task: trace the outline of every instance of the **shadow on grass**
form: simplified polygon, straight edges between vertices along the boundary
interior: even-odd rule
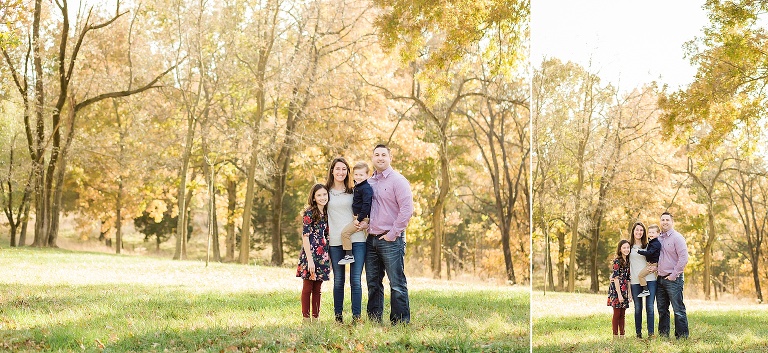
[[[650,339],[637,339],[634,334],[634,320],[631,314],[626,316],[626,338],[617,341],[613,339],[611,329],[611,314],[580,317],[548,317],[536,319],[533,324],[533,352],[635,352],[768,352],[768,325],[765,325],[766,311],[762,308],[751,311],[688,312],[690,339],[680,340],[658,337]],[[672,329],[674,333],[674,323]]]
[[[528,351],[529,296],[527,292],[505,290],[444,291],[426,290],[411,290],[412,323],[406,326],[381,325],[364,320],[356,325],[337,325],[332,318],[332,294],[323,292],[320,323],[301,325],[299,292],[275,292],[197,293],[175,287],[150,286],[57,285],[53,286],[5,286],[0,293],[0,350],[97,351],[292,351],[375,351],[379,352],[428,351],[438,352],[473,351],[493,352]],[[388,296],[385,305],[385,316],[389,309]],[[350,305],[346,297],[345,310]]]

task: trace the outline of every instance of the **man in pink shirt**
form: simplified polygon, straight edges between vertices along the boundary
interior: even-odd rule
[[[367,308],[368,318],[381,323],[384,303],[384,288],[382,282],[385,274],[388,276],[391,290],[391,309],[390,320],[393,325],[410,322],[410,313],[407,283],[404,271],[405,239],[405,230],[413,213],[413,198],[410,184],[406,178],[392,169],[390,149],[385,145],[378,145],[374,148],[372,160],[375,170],[373,176],[367,180],[373,189],[373,194],[368,232],[365,262],[367,284],[369,293]]]
[[[670,329],[670,318],[669,305],[673,307],[675,326],[674,330],[676,338],[688,338],[689,334],[686,310],[683,300],[684,279],[683,272],[688,260],[688,253],[685,238],[674,229],[674,223],[672,215],[668,212],[664,212],[661,216],[660,222],[662,232],[658,238],[662,245],[661,252],[657,268],[658,276],[656,299],[659,316],[658,330],[660,335],[669,337]]]

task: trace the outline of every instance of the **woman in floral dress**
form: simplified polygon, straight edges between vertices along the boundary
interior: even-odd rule
[[[630,268],[628,258],[631,249],[629,241],[625,240],[621,240],[618,244],[615,258],[612,265],[612,273],[608,296],[607,305],[613,307],[613,313],[612,326],[614,338],[625,338],[625,310],[629,307],[629,303],[632,299],[630,287]]]
[[[303,214],[303,228],[302,241],[303,245],[300,254],[296,277],[303,278],[303,286],[301,298],[302,314],[305,322],[318,319],[320,306],[321,288],[323,281],[329,280],[330,266],[328,231],[328,224],[326,210],[326,206],[328,202],[328,191],[324,185],[315,183],[309,195],[308,205]],[[310,302],[311,306],[311,318],[310,315]]]

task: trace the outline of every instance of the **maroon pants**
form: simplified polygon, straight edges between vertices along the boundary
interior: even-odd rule
[[[303,279],[303,287],[301,297],[302,313],[303,317],[308,318],[310,317],[310,303],[311,301],[312,317],[318,318],[320,306],[321,290],[322,281],[318,281]]]
[[[613,308],[613,314],[612,323],[613,335],[625,335],[625,314],[626,308]]]

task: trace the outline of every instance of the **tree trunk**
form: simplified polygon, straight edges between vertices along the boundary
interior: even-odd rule
[[[292,108],[289,109],[289,117],[286,126],[286,134],[284,142],[277,160],[279,169],[274,178],[275,187],[272,199],[272,235],[271,239],[272,249],[272,256],[271,260],[272,264],[279,266],[283,264],[284,258],[282,232],[282,219],[284,198],[288,168],[292,158],[293,142],[293,136],[298,112],[295,111],[295,105],[291,104]]]
[[[50,218],[49,225],[48,240],[47,247],[57,248],[57,243],[60,221],[60,210],[63,192],[63,187],[66,165],[65,157],[63,153],[60,157],[59,162],[60,166],[56,172],[56,182],[54,189],[53,200],[49,214]]]
[[[258,151],[257,142],[254,138],[253,145],[251,146],[252,152],[247,171],[247,180],[245,200],[242,219],[239,263],[244,264],[248,264],[249,260],[250,244],[250,239],[251,215],[252,211],[255,185],[255,171],[258,160]]]
[[[255,77],[257,85],[256,91],[254,97],[257,104],[256,110],[251,126],[254,132],[251,147],[251,155],[247,171],[247,180],[245,202],[242,221],[241,238],[241,246],[239,260],[240,264],[247,264],[249,261],[250,243],[250,231],[251,217],[255,187],[255,171],[258,160],[259,138],[260,123],[264,115],[266,99],[265,85],[266,77],[267,62],[271,55],[271,51],[276,35],[277,20],[280,7],[275,1],[268,1],[265,7],[266,11],[272,17],[265,17],[263,23],[264,27],[262,40],[263,46],[258,50],[256,70],[252,72]]]
[[[287,175],[292,158],[292,152],[294,149],[294,136],[295,130],[300,117],[301,111],[306,104],[308,97],[302,102],[299,96],[299,89],[295,86],[292,91],[292,97],[288,107],[284,139],[276,160],[278,169],[276,174],[273,178],[274,186],[272,214],[272,235],[271,239],[272,247],[272,257],[271,262],[275,265],[282,266],[284,259],[283,252],[282,225],[283,206]],[[311,70],[310,79],[310,86],[314,76],[315,72]],[[317,66],[317,56],[315,58],[313,67]]]
[[[36,169],[35,186],[35,221],[34,240],[31,246],[38,247],[44,247],[47,243],[46,225],[45,218],[46,220],[47,209],[45,206],[43,194],[43,184],[44,186],[43,178],[43,166],[39,164],[34,167]]]
[[[561,291],[565,289],[566,284],[565,277],[565,241],[566,233],[559,230],[557,230],[558,248],[558,257],[557,262],[558,276],[558,280],[557,289]]]
[[[226,229],[227,234],[226,237],[226,252],[225,261],[230,262],[234,261],[234,255],[236,242],[235,241],[235,220],[237,184],[236,180],[233,178],[227,178],[227,187],[228,207]]]
[[[581,206],[581,192],[584,182],[584,172],[582,164],[583,161],[579,161],[579,167],[577,183],[575,193],[575,201],[574,218],[571,231],[571,246],[569,263],[568,286],[567,292],[575,292],[576,268],[577,268],[576,261],[576,255],[578,251],[578,232],[580,220]]]
[[[11,181],[15,159],[14,153],[16,148],[16,134],[14,134],[11,140],[8,176],[8,191],[7,216],[11,228],[10,241],[10,247],[25,246],[21,238],[17,244],[16,234],[22,221],[26,222],[24,214],[30,201],[31,191],[32,177],[35,173],[30,173],[30,177],[25,185],[23,197],[18,209],[15,222],[13,215],[13,189]],[[32,109],[30,106],[29,88],[27,74],[27,66],[29,61],[28,54],[23,63],[24,71],[19,73],[14,67],[11,59],[7,52],[3,48],[2,52],[23,102],[23,119],[27,143],[27,147],[31,160],[36,160],[33,145],[33,139],[30,124],[30,116]],[[28,42],[28,50],[32,50],[32,43]],[[26,223],[21,227],[25,231]]]
[[[551,249],[549,235],[548,231],[545,236],[546,242],[545,270],[545,274],[547,277],[547,282],[548,288],[553,289],[555,288],[552,259],[550,249]]]
[[[59,166],[56,172],[56,179],[54,187],[54,199],[51,207],[50,214],[51,219],[50,224],[50,229],[48,237],[48,247],[57,247],[57,243],[60,221],[59,222],[64,183],[64,179],[66,171],[66,164],[70,147],[73,140],[76,114],[74,110],[74,102],[70,102],[69,109],[69,125],[64,145],[59,154]],[[61,127],[57,130],[61,131]]]
[[[17,247],[16,240],[17,225],[13,222],[11,220],[10,225],[10,247]],[[21,217],[21,215],[18,216]]]
[[[283,251],[281,222],[283,207],[283,197],[285,190],[285,175],[277,175],[275,178],[275,191],[272,197],[272,235],[271,239],[272,249],[272,254],[271,261],[273,265],[280,266],[283,262]]]
[[[441,268],[442,248],[444,240],[444,223],[445,221],[444,212],[446,197],[450,189],[450,183],[449,164],[447,147],[448,143],[446,133],[447,124],[443,123],[440,130],[440,135],[441,139],[438,152],[440,161],[440,174],[439,191],[437,195],[433,209],[432,221],[434,233],[431,245],[433,278],[441,278]]]
[[[207,211],[208,215],[208,221],[209,233],[212,249],[214,261],[221,262],[220,250],[219,248],[218,233],[216,217],[215,189],[213,185],[215,181],[211,174],[212,166],[205,162],[203,166],[205,178],[211,192],[209,192],[209,206]],[[207,155],[207,151],[203,153]]]
[[[507,280],[514,284],[516,283],[516,280],[513,266],[512,261],[511,249],[510,244],[510,229],[508,225],[503,225],[502,228],[501,240],[502,244],[502,249],[504,254],[505,260],[505,265],[507,277]]]
[[[590,291],[593,293],[599,293],[599,278],[598,274],[599,262],[598,256],[599,244],[601,233],[601,227],[604,214],[605,199],[608,191],[610,181],[606,181],[606,177],[601,177],[600,180],[598,200],[596,209],[591,223],[593,224],[592,234],[592,238],[590,241],[590,264],[591,280]]]
[[[186,183],[190,160],[196,122],[193,116],[187,116],[188,123],[185,141],[185,147],[182,162],[182,167],[179,175],[180,183],[177,195],[178,199],[178,216],[176,234],[176,245],[173,257],[174,260],[186,259],[186,217],[187,213],[186,194]]]
[[[41,6],[42,0],[35,0],[35,4],[32,36],[33,42],[33,66],[35,74],[35,89],[34,95],[36,99],[35,108],[36,126],[34,139],[34,153],[32,156],[32,167],[35,174],[34,183],[35,207],[35,223],[34,238],[32,246],[41,247],[47,243],[46,229],[44,220],[46,217],[46,209],[43,199],[43,192],[44,168],[45,162],[43,141],[45,140],[45,126],[43,116],[45,101],[45,92],[43,82],[44,77],[41,57],[42,53],[42,43],[39,38],[41,15]]]
[[[711,300],[711,271],[712,253],[712,249],[715,237],[715,225],[713,205],[710,198],[707,210],[708,227],[709,231],[707,237],[704,249],[704,263],[703,284],[705,300]]]
[[[445,259],[446,271],[446,278],[449,282],[451,279],[451,266],[452,258],[448,256],[447,255]]]
[[[52,114],[52,147],[45,177],[44,196],[44,203],[47,210],[44,217],[47,234],[47,246],[56,247],[59,225],[59,214],[65,167],[66,151],[62,149],[61,139],[62,135],[62,115],[69,93],[68,87],[71,79],[71,71],[67,72],[67,45],[70,37],[69,33],[70,29],[67,0],[63,0],[60,6],[62,17],[62,23],[57,61],[57,71],[59,78],[59,85],[58,96]],[[69,134],[71,138],[74,123],[74,113],[70,114],[71,121]],[[75,60],[77,54],[73,52],[71,60]],[[69,108],[73,111],[74,107],[70,104]]]
[[[590,244],[590,264],[591,280],[590,291],[593,293],[599,293],[598,263],[599,261],[598,257],[599,239],[601,233],[600,230],[600,226],[602,215],[600,215],[597,223],[595,227],[592,231],[592,238]]]
[[[50,160],[48,164],[45,178],[44,193],[44,197],[43,201],[47,210],[44,216],[46,233],[45,242],[46,246],[55,247],[57,235],[53,233],[58,231],[59,205],[55,200],[56,196],[61,193],[61,188],[57,180],[63,180],[64,169],[58,166],[61,162],[61,129],[59,126],[61,122],[59,113],[53,113],[53,120],[54,131],[53,136],[53,143]],[[56,180],[56,186],[53,185]]]
[[[122,208],[124,187],[123,176],[123,171],[121,167],[118,173],[118,191],[116,197],[116,254],[121,254],[121,250],[123,246],[122,237]],[[118,131],[118,164],[121,166],[125,165],[125,145],[126,129],[123,125],[123,120],[119,112],[119,108],[117,100],[113,98],[112,105],[114,110]]]
[[[191,219],[191,207],[189,207],[191,200],[193,196],[193,190],[191,189],[187,191],[185,204],[187,205],[186,211],[184,232],[183,251],[186,255],[188,241],[191,237],[189,230]],[[191,180],[194,180],[196,177],[194,171],[191,176]]]
[[[752,260],[752,267],[752,272],[758,303],[762,303],[763,299],[759,275],[759,257],[757,258]]]
[[[7,181],[8,190],[7,203],[2,206],[9,223],[10,229],[10,247],[17,247],[16,238],[16,233],[22,217],[22,212],[26,198],[27,198],[28,188],[26,189],[15,220],[14,221],[13,196],[13,184],[11,180],[13,173],[13,167],[15,163],[14,157],[15,143],[15,136],[13,136],[11,144],[9,154]],[[0,192],[4,192],[1,187],[0,188]]]
[[[21,229],[19,237],[18,246],[26,246],[26,239],[29,217],[31,206],[31,202],[29,201],[24,205],[23,217],[21,225]]]
[[[204,118],[201,124],[201,134],[203,153],[205,160],[203,164],[203,172],[209,191],[209,197],[208,218],[209,222],[208,227],[210,228],[208,233],[211,237],[213,257],[215,262],[221,262],[220,247],[218,237],[218,228],[216,216],[215,177],[212,172],[215,170],[215,161],[209,160],[209,144],[206,136],[209,134],[209,114],[208,103],[207,102],[204,110]],[[207,91],[206,92],[206,101],[209,102]]]
[[[123,182],[121,177],[119,177],[118,184],[118,191],[116,199],[116,225],[115,223],[116,231],[116,254],[121,254],[121,250],[123,246],[122,239],[122,196],[124,188]],[[121,148],[122,151],[122,145]]]
[[[212,242],[213,240],[212,249],[214,261],[218,262],[222,262],[220,246],[219,239],[219,235],[217,215],[216,209],[215,196],[213,201],[214,205],[212,218],[213,224],[213,233]]]

